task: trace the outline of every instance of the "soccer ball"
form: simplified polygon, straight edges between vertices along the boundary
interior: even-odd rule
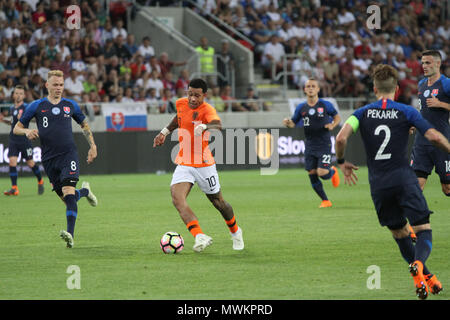
[[[162,237],[160,241],[160,247],[165,254],[169,254],[171,253],[175,254],[180,252],[183,250],[184,246],[184,241],[182,237],[179,233],[171,231],[165,233]]]

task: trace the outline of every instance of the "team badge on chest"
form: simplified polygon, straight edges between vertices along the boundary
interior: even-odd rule
[[[60,109],[58,107],[54,107],[53,109],[52,107],[52,113],[55,115],[59,115],[60,113]]]
[[[308,115],[312,115],[311,116],[315,114],[315,109],[309,109],[308,113],[310,114]]]
[[[64,107],[63,108],[63,109],[66,114],[70,114],[71,109],[69,108],[71,107],[66,106]]]

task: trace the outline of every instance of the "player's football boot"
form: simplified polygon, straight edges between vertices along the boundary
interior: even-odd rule
[[[412,227],[410,225],[409,227],[410,231],[410,235],[411,239],[415,244],[417,240],[417,237]]]
[[[17,187],[18,186],[16,186],[12,187],[9,191],[4,191],[4,195],[9,196],[17,196],[19,195],[19,191]]]
[[[335,166],[332,166],[332,168],[335,172],[332,177],[332,179],[331,177],[333,187],[338,187],[340,183],[340,179],[339,175],[338,170]]]
[[[320,205],[319,208],[333,207],[332,206],[332,204],[330,200],[323,200]]]
[[[236,250],[243,250],[244,248],[243,233],[241,228],[239,226],[238,229],[235,233],[231,233],[231,238],[233,242],[233,249]]]
[[[423,274],[423,263],[418,260],[415,261],[409,265],[409,270],[413,278],[416,289],[416,294],[419,299],[424,300],[428,297],[429,289],[427,283]]]
[[[431,275],[424,275],[425,279],[431,293],[435,295],[440,293],[443,289],[441,282],[437,279],[436,275],[429,274]]]
[[[61,230],[60,232],[60,236],[66,243],[67,248],[72,248],[74,244],[74,241],[72,235],[68,232],[64,230]]]
[[[44,192],[44,181],[42,178],[38,183],[38,195],[42,195]]]
[[[195,242],[193,248],[194,251],[197,252],[202,252],[204,249],[212,244],[212,238],[204,234],[200,233],[195,237]]]
[[[96,197],[93,193],[90,187],[90,186],[89,182],[83,182],[82,184],[82,188],[84,188],[88,189],[89,193],[88,193],[87,197],[86,197],[89,204],[94,207],[97,206],[98,202]]]

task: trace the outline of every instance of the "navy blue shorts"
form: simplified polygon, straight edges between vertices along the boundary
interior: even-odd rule
[[[326,147],[320,149],[314,150],[308,150],[311,148],[306,148],[305,153],[305,169],[308,171],[319,168],[328,169],[332,168],[331,167],[331,146],[324,146]]]
[[[421,171],[429,175],[431,174],[433,167],[440,178],[440,182],[443,184],[450,184],[450,154],[447,153],[434,146],[425,146],[414,146],[411,157],[411,165],[414,171]]]
[[[72,186],[76,186],[76,184],[79,179],[79,165],[78,156],[76,152],[69,152],[50,159],[43,162],[44,169],[49,179],[53,186],[53,191],[61,190],[63,186],[71,185]]]
[[[386,226],[390,227],[395,226],[399,228],[405,225],[407,219],[411,225],[416,225],[428,218],[430,213],[425,199],[417,181],[416,183],[371,191],[372,198],[378,217],[379,222],[382,226]]]
[[[20,153],[25,160],[32,160],[33,158],[33,148],[29,140],[25,140],[27,141],[19,143],[14,142],[10,142],[9,146],[8,157],[18,157]]]

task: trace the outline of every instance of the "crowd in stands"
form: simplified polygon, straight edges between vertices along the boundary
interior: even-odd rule
[[[417,92],[417,81],[421,76],[420,53],[426,49],[439,49],[443,57],[443,74],[450,73],[450,19],[442,19],[444,1],[400,0],[380,0],[376,1],[354,0],[196,0],[200,8],[184,3],[208,18],[207,13],[212,14],[242,33],[254,42],[254,47],[247,43],[255,53],[255,62],[264,69],[268,77],[283,69],[282,56],[288,55],[288,70],[297,72],[288,78],[293,87],[300,89],[307,78],[314,77],[321,82],[323,96],[347,96],[356,97],[370,93],[370,72],[377,63],[387,63],[400,70],[400,100],[408,103]],[[48,70],[61,69],[65,76],[65,96],[82,103],[147,101],[149,107],[162,112],[175,112],[174,101],[185,94],[190,73],[184,68],[186,61],[171,61],[167,53],[153,48],[150,35],[137,44],[133,34],[128,33],[124,13],[129,2],[122,0],[111,2],[110,10],[106,9],[107,0],[0,0],[0,103],[9,103],[14,86],[20,84],[26,88],[26,102],[43,97],[46,93],[45,84]],[[230,84],[219,80],[210,89],[208,99],[214,100],[219,111],[225,111],[230,104],[235,111],[255,111],[260,109],[251,103],[224,103],[235,98],[231,96]],[[66,7],[77,2],[81,10],[82,21],[80,30],[66,28]],[[367,24],[367,6],[376,3],[381,7],[381,29],[368,29]],[[232,67],[234,59],[225,40],[222,47],[215,50],[215,54],[223,58],[217,60]],[[256,98],[254,90],[250,88],[243,99]],[[166,1],[166,5],[179,5],[179,1]],[[100,107],[94,107],[96,114],[100,114]],[[225,66],[214,66],[219,70]]]
[[[287,71],[297,73],[289,76],[290,84],[296,88],[302,88],[305,81],[312,76],[320,81],[322,89],[321,95],[351,97],[365,96],[371,92],[370,72],[376,64],[385,63],[396,67],[400,72],[400,100],[408,103],[417,92],[417,83],[422,74],[420,62],[421,52],[427,49],[439,49],[443,57],[443,74],[450,74],[450,20],[445,5],[446,1],[436,0],[370,0],[207,0],[196,0],[197,6],[190,6],[208,18],[212,14],[237,30],[253,41],[254,45],[255,60],[264,70],[266,77],[272,77],[272,69],[277,73],[283,71],[283,56],[286,56]],[[379,29],[367,27],[367,23],[370,16],[367,12],[367,7],[374,4],[380,7]],[[235,34],[229,33],[237,39]]]

